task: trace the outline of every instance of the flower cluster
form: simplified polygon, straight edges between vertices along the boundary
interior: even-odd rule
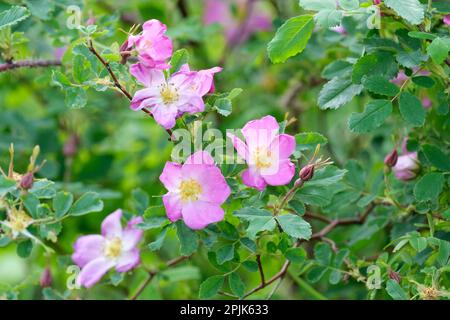
[[[174,128],[177,119],[186,113],[193,114],[204,111],[203,96],[214,91],[213,77],[215,73],[220,72],[222,68],[216,67],[207,70],[191,71],[186,63],[175,73],[168,75],[168,70],[171,66],[168,61],[172,55],[172,42],[165,34],[167,27],[158,20],[151,20],[144,23],[142,34],[129,36],[125,46],[127,50],[134,49],[137,53],[139,62],[130,66],[130,72],[145,88],[137,91],[131,102],[131,109],[135,110],[148,109],[158,123],[166,129]]]

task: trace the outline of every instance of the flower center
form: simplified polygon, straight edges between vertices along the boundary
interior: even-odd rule
[[[120,238],[116,237],[114,239],[108,240],[104,249],[104,253],[108,258],[112,258],[112,259],[116,258],[120,256],[122,251],[122,242]]]
[[[177,101],[179,98],[178,90],[172,85],[170,84],[165,84],[161,87],[160,91],[160,95],[162,100],[165,105],[169,105]]]
[[[179,188],[180,190],[180,196],[182,201],[185,202],[194,201],[198,200],[200,195],[202,192],[202,188],[201,186],[196,180],[192,179],[188,179],[182,181]]]
[[[29,216],[23,211],[15,211],[10,215],[9,220],[11,229],[15,232],[21,232],[25,230],[32,222],[33,219]]]
[[[272,153],[268,150],[264,148],[256,148],[256,149],[253,153],[254,162],[255,166],[259,169],[262,169],[271,167],[273,160]]]
[[[142,46],[143,48],[148,50],[149,49],[152,47],[152,42],[149,40],[147,39],[143,41],[143,45]]]

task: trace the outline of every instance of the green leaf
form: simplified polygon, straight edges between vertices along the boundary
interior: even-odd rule
[[[240,298],[244,296],[245,292],[245,285],[241,278],[237,272],[234,272],[229,275],[228,279],[230,288],[232,293],[238,297]]]
[[[307,256],[305,250],[301,248],[289,248],[285,253],[286,258],[293,263],[302,263],[306,260]]]
[[[318,170],[314,174],[313,179],[307,182],[308,186],[321,187],[328,187],[331,185],[336,183],[342,179],[347,172],[348,171],[344,169],[340,169],[332,165],[326,167]]]
[[[419,233],[415,233],[414,235],[413,233],[409,239],[410,246],[414,247],[412,248],[418,252],[420,252],[426,249],[427,245],[427,240],[425,237],[421,237]]]
[[[428,56],[422,53],[421,49],[413,51],[408,51],[402,50],[396,55],[396,59],[398,63],[405,67],[412,69],[417,67],[423,62],[428,60]]]
[[[301,150],[299,151],[308,150],[314,150],[318,144],[323,145],[327,144],[328,140],[326,137],[319,133],[315,132],[303,132],[305,133],[300,133],[295,135],[296,145],[296,149]]]
[[[446,266],[448,263],[449,258],[450,254],[450,242],[444,240],[440,240],[439,245],[439,249],[437,259],[440,265],[442,266]]]
[[[314,248],[314,256],[318,263],[324,266],[328,266],[331,264],[332,254],[333,256],[332,250],[329,244],[320,242],[319,241]]]
[[[25,2],[27,6],[31,12],[31,14],[43,20],[47,20],[51,17],[51,13],[53,12],[55,8],[55,4],[53,0],[38,0],[40,1],[32,0],[26,0]]]
[[[369,54],[362,57],[357,61],[353,67],[352,76],[352,82],[355,84],[360,84],[365,76],[383,76],[389,79],[393,78],[398,72],[398,66],[392,54],[385,52],[377,52],[375,53]]]
[[[436,35],[424,32],[416,31],[411,31],[407,34],[412,38],[428,40],[433,40],[437,37]]]
[[[425,12],[424,7],[418,0],[384,0],[384,4],[388,7],[392,9],[401,17],[405,19],[413,25],[417,25],[423,22]]]
[[[181,67],[183,65],[189,62],[189,52],[185,49],[184,48],[178,50],[174,52],[170,61],[171,69],[170,68],[170,73],[172,74],[178,71]]]
[[[322,89],[319,94],[318,102],[320,109],[336,109],[344,105],[352,100],[354,96],[359,95],[362,89],[362,86],[353,84],[349,78],[339,78],[337,77],[328,82]]]
[[[276,227],[276,223],[270,211],[255,208],[251,207],[246,207],[234,212],[235,216],[247,221],[249,221],[249,225],[247,229],[247,233],[250,238],[254,238],[258,232],[263,231],[271,231]]]
[[[166,223],[170,221],[165,217],[155,216],[157,217],[150,217],[145,219],[144,222],[141,223],[137,225],[137,227],[144,230],[148,230],[152,229],[159,228],[166,224]]]
[[[450,49],[450,38],[443,38],[437,37],[439,38],[434,39],[427,49],[427,53],[430,55],[434,62],[438,64],[442,64],[448,56],[448,53]]]
[[[11,8],[0,13],[0,30],[8,26],[12,26],[29,17],[30,13],[28,9],[24,7],[20,6],[12,6]]]
[[[350,74],[352,70],[353,66],[350,62],[343,60],[336,60],[326,66],[323,70],[321,76],[326,79],[331,80],[332,78],[339,77],[343,78]]]
[[[359,8],[359,0],[339,0],[339,6],[346,10],[353,10]]]
[[[45,300],[55,300],[57,301],[64,300],[64,297],[58,292],[54,289],[49,287],[47,287],[42,290],[42,293]]]
[[[61,191],[56,194],[55,198],[53,198],[53,208],[55,212],[55,217],[59,218],[65,215],[70,209],[73,203],[73,196],[72,194],[68,192]]]
[[[157,236],[154,242],[149,243],[148,248],[150,249],[148,250],[155,251],[160,250],[164,242],[168,229],[168,228],[166,225]]]
[[[299,4],[303,9],[308,10],[314,11],[318,11],[326,9],[335,9],[336,7],[336,1],[334,0],[319,0],[321,1],[313,0],[299,0]]]
[[[176,222],[177,234],[178,238],[180,242],[180,254],[184,256],[188,256],[190,255],[197,250],[198,246],[198,237],[196,233],[185,225],[183,221],[180,220]]]
[[[18,243],[16,251],[17,251],[17,255],[22,258],[26,258],[29,257],[33,248],[33,242],[29,239]]]
[[[67,107],[75,109],[83,108],[86,105],[87,101],[87,95],[86,91],[82,88],[78,87],[70,87],[66,89],[65,94],[65,103]]]
[[[410,93],[408,92],[404,92],[400,95],[399,102],[399,109],[402,116],[404,120],[413,126],[423,126],[425,122],[426,112],[421,103],[419,99]]]
[[[93,192],[87,192],[80,197],[74,204],[68,213],[73,216],[79,216],[94,212],[99,212],[103,210],[103,202],[100,198],[98,193]]]
[[[435,84],[435,80],[434,82],[433,78],[426,76],[417,76],[412,78],[412,81],[416,84],[422,87],[427,88],[432,88]]]
[[[292,214],[282,215],[277,217],[277,219],[284,232],[285,232],[290,236],[300,239],[305,239],[307,240],[311,238],[312,232],[310,224],[300,217],[296,215]]]
[[[216,254],[217,262],[220,266],[221,265],[226,262],[232,260],[234,257],[234,245],[232,244],[227,244],[222,247],[218,249]]]
[[[307,204],[320,206],[324,206],[330,203],[334,193],[331,188],[318,188],[315,186],[310,186],[308,183],[296,193],[295,198]]]
[[[268,43],[268,52],[270,60],[274,63],[280,63],[285,62],[288,58],[298,54],[304,50],[311,36],[314,26],[313,16],[309,15],[304,15],[300,16],[294,17],[286,21],[277,31],[274,38]]]
[[[404,290],[395,280],[389,279],[387,282],[386,286],[386,290],[389,295],[395,300],[409,300],[409,299],[405,291]]]
[[[444,184],[444,176],[440,173],[434,172],[432,173],[428,173],[423,176],[416,184],[414,190],[414,194],[417,201],[422,201],[433,200],[437,199],[437,198],[442,191]]]
[[[422,150],[425,156],[430,163],[437,168],[443,171],[450,171],[450,158],[438,147],[434,145],[429,144],[426,144],[422,145]]]
[[[382,76],[374,76],[372,77],[364,77],[362,81],[363,84],[366,89],[373,93],[381,95],[390,96],[394,96],[399,92],[399,88],[384,77]]]
[[[0,174],[0,197],[2,197],[9,192],[13,191],[16,187],[16,182],[7,178]]]
[[[381,126],[389,116],[392,112],[392,104],[390,100],[373,100],[368,103],[363,113],[352,113],[349,120],[349,127],[353,132],[362,133],[368,132],[373,130]]]
[[[132,189],[133,207],[134,209],[138,215],[142,215],[145,212],[149,205],[149,197],[147,193],[141,189],[138,188],[133,190]]]
[[[224,281],[224,277],[220,275],[216,275],[218,276],[214,276],[210,277],[203,282],[200,286],[199,291],[199,298],[202,299],[207,299],[212,297],[217,294],[218,291],[222,288]]]
[[[314,18],[318,25],[319,25],[325,28],[330,28],[338,26],[341,22],[343,17],[343,11],[334,9],[325,9],[327,10],[322,10],[317,13]]]
[[[218,98],[214,103],[214,109],[217,110],[218,113],[226,117],[227,116],[229,116],[232,112],[232,103],[230,99],[226,98]]]

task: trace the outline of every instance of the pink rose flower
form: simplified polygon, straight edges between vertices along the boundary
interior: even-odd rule
[[[202,97],[213,89],[213,75],[223,69],[218,67],[206,70],[198,71],[190,71],[188,65],[183,65],[179,71],[173,74],[166,80],[163,71],[145,67],[142,63],[138,63],[131,66],[130,71],[133,76],[147,88],[136,92],[131,102],[131,109],[135,110],[140,110],[144,108],[149,108],[156,121],[166,129],[170,129],[174,127],[176,123],[176,119],[185,113],[193,114],[204,110],[204,103]]]
[[[432,103],[431,99],[427,96],[424,96],[421,101],[422,104],[425,109],[428,109],[432,107]]]
[[[450,15],[446,15],[443,19],[443,21],[446,25],[450,26]]]
[[[182,219],[187,226],[194,230],[204,229],[207,225],[221,221],[224,217],[224,212],[221,206],[227,199],[231,192],[219,168],[214,164],[214,160],[208,152],[200,151],[190,155],[183,165],[172,162],[167,162],[160,177],[160,180],[168,191],[163,197],[163,201],[168,218],[172,221],[176,221]]]
[[[397,179],[403,181],[407,181],[415,178],[420,168],[419,162],[418,161],[418,157],[416,152],[408,152],[406,148],[406,140],[404,140],[402,147],[402,155],[398,157],[396,164],[392,169]]]
[[[232,46],[240,44],[244,42],[253,34],[260,31],[267,31],[272,29],[272,20],[269,14],[267,14],[262,6],[254,0],[205,0],[205,9],[203,17],[203,21],[205,25],[208,25],[216,23],[222,26],[228,42]],[[246,13],[240,15],[245,17],[246,21],[240,21],[233,13],[233,5],[238,11]]]
[[[398,86],[402,86],[409,77],[405,74],[404,70],[400,70],[395,78],[391,80],[392,83]]]
[[[136,225],[142,221],[142,217],[136,217],[130,220],[126,228],[122,228],[121,222],[122,210],[118,209],[103,220],[101,227],[102,233],[101,235],[94,234],[80,237],[74,244],[74,252],[71,259],[82,269],[77,278],[77,283],[87,288],[91,287],[100,280],[107,271],[115,266],[116,272],[126,272],[136,267],[140,262],[140,254],[137,245],[143,236],[143,231],[136,228]]]
[[[336,32],[342,35],[346,35],[347,33],[347,32],[344,26],[340,25],[338,26],[332,27],[331,30]]]
[[[139,61],[146,67],[159,69],[163,70],[171,67],[166,61],[171,57],[173,48],[172,41],[165,34],[167,29],[165,25],[157,20],[153,19],[143,23],[143,30],[142,34],[129,36],[127,44],[129,50],[134,46],[138,54]]]
[[[248,169],[243,172],[242,178],[245,185],[255,188],[261,191],[268,185],[276,186],[288,184],[292,179],[295,173],[295,167],[289,158],[295,150],[296,144],[294,136],[284,134],[278,134],[279,130],[279,126],[275,118],[271,116],[266,116],[260,119],[248,122],[241,131],[245,139],[245,143],[233,134],[228,133],[228,137],[231,139],[236,150],[240,157],[244,159],[248,165]]]
[[[374,0],[374,4],[377,5],[381,4],[382,0]]]

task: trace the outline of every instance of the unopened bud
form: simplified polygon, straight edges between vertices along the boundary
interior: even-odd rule
[[[79,140],[77,136],[74,134],[72,134],[66,142],[63,148],[63,152],[66,157],[73,157],[77,152]]]
[[[20,187],[25,190],[28,190],[32,188],[34,180],[34,174],[31,170],[30,172],[28,172],[24,175],[22,177],[20,181]]]
[[[401,277],[398,273],[391,270],[390,270],[388,274],[389,278],[397,282],[398,283],[400,283],[401,279]]]
[[[309,181],[313,177],[314,173],[314,165],[312,164],[308,164],[310,165],[307,165],[300,170],[299,176],[301,180],[305,181]]]
[[[129,47],[128,38],[121,46],[119,50],[120,54],[122,58],[120,63],[123,64],[125,64],[126,63],[128,59],[131,55],[129,51]]]
[[[40,279],[40,285],[42,288],[49,287],[52,285],[53,278],[52,275],[51,271],[49,267],[46,267],[43,272]]]
[[[398,160],[398,154],[396,149],[393,149],[384,159],[384,164],[389,167],[394,167],[396,164]]]

